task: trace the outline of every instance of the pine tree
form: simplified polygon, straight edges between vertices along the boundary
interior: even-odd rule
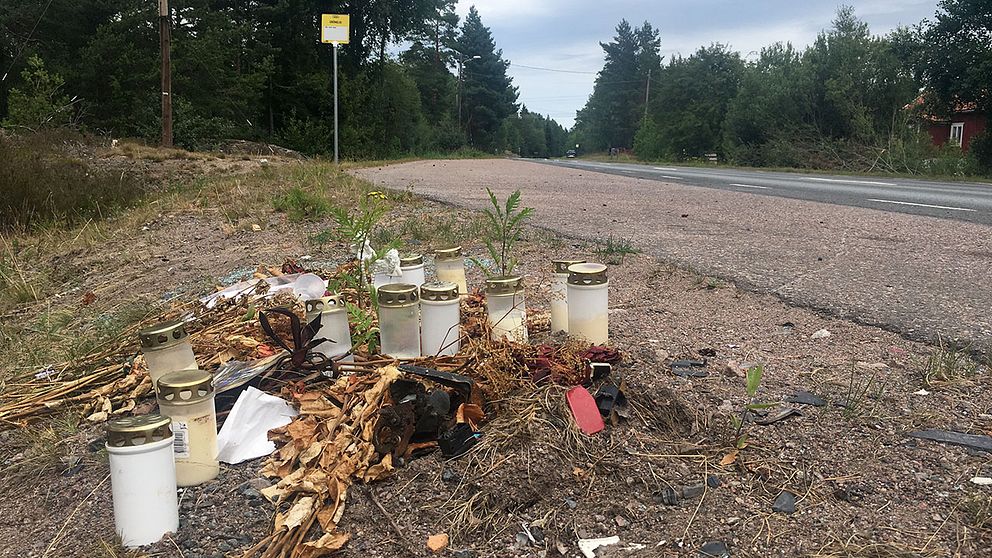
[[[493,151],[497,144],[497,136],[504,119],[516,113],[517,88],[512,85],[512,79],[506,74],[510,63],[503,59],[501,50],[497,48],[489,29],[484,26],[474,5],[466,16],[455,48],[466,61],[462,70],[461,99],[462,123],[470,145],[483,151]]]

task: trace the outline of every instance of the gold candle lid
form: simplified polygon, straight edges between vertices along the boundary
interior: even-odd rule
[[[556,259],[552,261],[554,273],[561,274],[567,274],[569,266],[577,264],[586,263],[586,260],[578,259]]]
[[[164,322],[140,331],[138,335],[142,350],[153,350],[165,348],[176,344],[187,338],[188,334],[185,327],[185,323],[178,321]]]
[[[574,285],[599,285],[608,283],[607,274],[607,266],[602,264],[594,263],[581,263],[575,264],[568,267],[569,276],[567,282]]]
[[[416,255],[411,255],[400,258],[400,264],[401,268],[407,267],[411,267],[423,264],[423,256],[418,254]]]
[[[452,282],[438,281],[440,282],[433,282],[422,285],[420,294],[423,301],[429,301],[436,302],[459,300],[458,290],[458,286]]]
[[[331,295],[315,299],[312,299],[305,302],[305,307],[307,315],[328,312],[336,312],[346,310],[345,304],[346,300],[344,295],[336,293]]]
[[[418,291],[418,286],[411,284],[404,284],[398,283],[384,285],[378,288],[378,301],[380,307],[404,307],[417,304],[419,300]]]
[[[486,279],[485,284],[487,294],[498,295],[506,295],[513,294],[517,292],[523,291],[522,276],[499,276]]]
[[[119,418],[107,424],[107,445],[111,447],[139,446],[159,441],[171,437],[172,433],[170,427],[171,419],[159,414],[144,415]]]
[[[440,260],[446,260],[455,259],[462,256],[462,250],[461,246],[448,247],[450,248],[437,249],[434,251],[435,259]]]
[[[214,390],[211,373],[203,370],[184,370],[165,374],[157,381],[157,397],[160,403],[167,403],[171,405],[187,405],[200,402],[212,395]]]

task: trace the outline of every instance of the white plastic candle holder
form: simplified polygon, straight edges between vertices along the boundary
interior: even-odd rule
[[[425,283],[420,290],[420,299],[422,323],[421,328],[421,348],[423,356],[443,356],[456,354],[460,347],[460,303],[457,284],[451,282]]]
[[[162,323],[139,332],[139,339],[151,381],[153,386],[157,385],[158,380],[166,373],[183,370],[196,370],[198,366],[188,336],[184,323],[176,321]]]
[[[459,294],[464,295],[468,293],[464,262],[464,257],[460,246],[435,250],[435,263],[438,282],[451,282],[456,284]]]
[[[419,255],[413,255],[400,258],[400,264],[401,276],[397,283],[406,284],[412,284],[418,288],[426,282],[423,256]]]
[[[107,444],[112,490],[115,529],[124,546],[133,548],[158,542],[166,533],[178,531],[179,522],[177,490],[173,450],[174,438],[170,428],[170,418],[155,414],[121,418],[107,424]]]
[[[594,263],[581,263],[568,266],[569,275],[567,282],[568,322],[568,331],[570,336],[581,339],[595,345],[606,344],[608,340],[608,282],[605,265]]]
[[[418,358],[421,352],[420,339],[420,311],[418,287],[412,284],[390,284],[378,288],[378,303],[381,349],[382,354],[402,359]]]
[[[311,322],[320,315],[320,327],[314,338],[327,339],[315,347],[313,350],[322,354],[329,360],[338,360],[344,362],[353,362],[354,358],[350,354],[352,347],[351,335],[344,295],[338,294],[307,301],[305,305],[307,323]]]
[[[526,308],[522,278],[518,276],[503,276],[486,279],[486,297],[488,320],[492,328],[493,339],[503,338],[520,343],[527,343],[528,335],[526,316]]]
[[[211,373],[200,370],[171,372],[161,377],[157,385],[157,399],[160,412],[171,419],[171,427],[175,437],[174,442],[176,481],[178,486],[195,486],[216,478],[219,472],[216,413]]]
[[[585,260],[575,259],[560,259],[556,260],[552,260],[553,270],[550,298],[551,320],[551,327],[552,333],[564,332],[568,332],[568,314],[567,291],[568,266],[580,263],[585,263]]]

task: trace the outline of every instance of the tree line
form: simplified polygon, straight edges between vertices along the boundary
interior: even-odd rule
[[[509,65],[474,6],[462,22],[454,10],[455,0],[171,0],[174,133],[176,143],[189,149],[208,148],[230,138],[274,142],[312,155],[332,151],[332,46],[319,43],[319,22],[321,13],[349,13],[351,22],[350,44],[340,46],[339,73],[342,155],[351,158],[375,158],[448,151],[466,147],[489,153],[510,152],[537,156],[560,155],[568,133],[552,119],[529,112],[518,103],[518,93],[507,73]],[[157,1],[150,0],[52,0],[50,4],[0,0],[0,102],[0,123],[11,129],[70,126],[101,134],[158,141],[160,127],[160,57]],[[461,84],[455,71],[462,60]]]
[[[651,160],[684,160],[716,154],[723,160],[742,165],[953,174],[978,171],[992,173],[992,138],[988,132],[972,141],[972,157],[964,157],[957,148],[935,149],[925,131],[928,117],[946,117],[956,106],[971,105],[987,113],[992,106],[992,4],[984,0],[942,0],[933,19],[877,37],[849,6],[840,8],[830,28],[821,32],[811,46],[803,50],[779,42],[761,49],[756,58],[746,59],[723,44],[712,44],[684,57],[679,54],[665,62],[660,55],[661,35],[649,22],[636,29],[624,20],[617,27],[613,41],[601,44],[606,58],[587,104],[578,112],[572,138],[586,149],[631,148],[638,157]]]

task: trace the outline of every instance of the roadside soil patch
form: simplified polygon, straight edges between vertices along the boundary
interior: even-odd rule
[[[700,548],[728,547],[731,556],[963,556],[984,557],[992,544],[992,487],[971,483],[973,477],[992,477],[990,454],[909,437],[908,432],[931,428],[978,434],[992,434],[992,391],[986,365],[924,385],[934,348],[876,328],[789,306],[773,295],[748,293],[730,283],[685,271],[644,254],[630,254],[610,269],[610,339],[626,357],[606,382],[624,382],[631,412],[592,438],[576,431],[560,386],[525,389],[500,402],[477,450],[450,462],[436,453],[414,460],[383,481],[353,486],[339,530],[352,534],[340,556],[581,557],[577,540],[617,536],[621,542],[600,548],[597,557],[696,556]],[[270,483],[258,476],[265,459],[222,468],[219,479],[181,492],[180,532],[150,548],[126,553],[115,544],[103,425],[74,426],[78,416],[53,414],[27,427],[0,431],[0,557],[182,556],[188,558],[238,556],[271,531],[274,509],[260,494]],[[185,301],[290,258],[330,268],[347,260],[346,246],[312,239],[332,224],[328,217],[296,223],[267,206],[237,220],[209,203],[194,202],[119,220],[101,242],[52,256],[75,273],[47,299],[9,310],[0,323],[8,331],[18,330],[23,347],[4,347],[4,369],[19,372],[38,363],[11,355],[50,342],[38,326],[55,307],[76,317],[59,335],[74,335],[128,305],[159,310],[175,299]],[[426,253],[448,241],[424,230],[444,224],[468,254],[482,255],[472,213],[394,193],[399,201],[384,224],[408,239],[407,249]],[[551,258],[568,256],[599,260],[598,245],[531,228],[518,248],[533,322],[548,312]],[[746,393],[745,369],[760,362],[765,369],[755,400],[781,403],[804,390],[824,400],[825,406],[793,404],[802,413],[768,425],[745,423],[746,447],[740,449],[734,420],[753,399]],[[706,359],[704,378],[673,375],[673,361]],[[784,491],[794,496],[795,513],[772,511],[781,499]],[[429,536],[447,535],[448,545],[436,554],[428,549]],[[552,216],[539,209],[532,222],[543,227]],[[17,386],[0,387],[0,402],[7,403]],[[469,286],[481,285],[482,273],[470,267]],[[532,340],[548,339],[548,332],[535,327]],[[256,175],[246,175],[239,188],[251,188]]]

